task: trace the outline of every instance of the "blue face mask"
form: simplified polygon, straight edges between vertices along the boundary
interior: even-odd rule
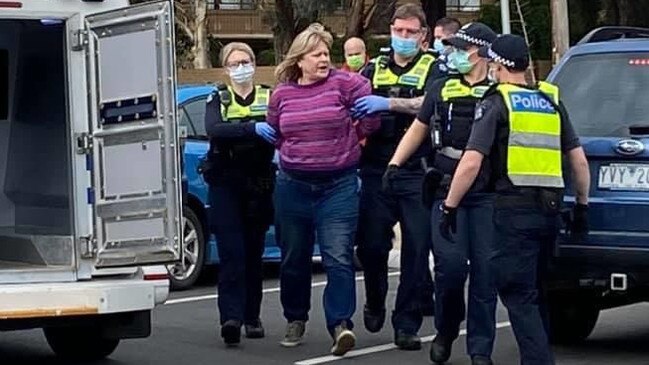
[[[446,48],[443,43],[441,39],[435,39],[435,40],[433,44],[433,49],[439,53],[440,54],[444,54],[446,50]]]
[[[393,35],[391,37],[391,46],[395,53],[401,56],[406,57],[410,57],[414,56],[419,52],[420,48],[416,39],[403,38]]]
[[[466,74],[470,72],[474,66],[469,59],[470,55],[467,51],[457,50],[448,55],[449,62],[456,70],[462,74]]]

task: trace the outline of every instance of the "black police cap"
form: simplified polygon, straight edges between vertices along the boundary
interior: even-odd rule
[[[442,41],[446,45],[451,45],[460,49],[466,49],[471,46],[475,46],[479,47],[488,46],[493,42],[497,35],[492,29],[483,23],[473,22],[465,25],[452,36]]]
[[[478,53],[480,57],[487,58],[494,62],[499,63],[510,69],[517,71],[525,71],[529,65],[529,49],[525,41],[521,36],[509,34],[505,34],[497,37],[490,46],[486,46],[481,48]]]

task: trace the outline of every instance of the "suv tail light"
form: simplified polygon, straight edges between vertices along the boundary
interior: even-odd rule
[[[21,2],[11,1],[0,1],[0,8],[22,8],[23,4]]]
[[[644,66],[649,66],[649,59],[630,59],[629,61],[629,65]]]

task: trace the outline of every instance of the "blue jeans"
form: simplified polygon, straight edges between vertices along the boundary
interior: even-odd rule
[[[538,207],[529,206],[513,207],[498,207],[498,197],[494,213],[495,233],[495,251],[491,260],[492,270],[499,296],[507,309],[510,321],[518,344],[523,365],[554,365],[553,352],[549,344],[546,323],[547,315],[539,288],[539,274],[543,272],[543,257],[554,245],[558,230],[558,214],[545,213]]]
[[[353,328],[352,318],[356,307],[355,273],[353,259],[354,238],[356,233],[358,214],[359,192],[359,180],[355,171],[337,177],[317,179],[297,179],[280,170],[277,177],[274,195],[277,239],[282,252],[282,259],[280,275],[281,300],[285,317],[289,322],[298,320],[307,321],[310,308],[312,258],[315,240],[317,235],[323,265],[327,278],[323,301],[327,326],[330,332],[344,320],[349,328]]]
[[[458,337],[460,324],[467,316],[467,349],[470,356],[491,356],[495,337],[497,295],[489,269],[489,259],[493,251],[493,194],[470,194],[465,197],[457,212],[457,232],[453,237],[456,242],[450,242],[444,239],[439,232],[440,206],[443,200],[438,200],[433,204],[432,219],[432,235],[435,266],[435,284],[436,306],[435,325],[438,333],[446,339],[453,340]],[[468,299],[468,314],[466,314],[464,292],[467,275],[470,279]]]

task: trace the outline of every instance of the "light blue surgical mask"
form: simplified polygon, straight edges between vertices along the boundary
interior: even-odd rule
[[[474,65],[469,59],[470,55],[467,51],[459,50],[454,50],[449,56],[449,61],[458,72],[462,74],[466,74],[470,72]]]
[[[404,38],[395,35],[391,35],[391,46],[395,53],[401,56],[406,57],[413,57],[419,52],[420,48],[416,39]]]
[[[446,50],[446,48],[443,43],[441,39],[435,39],[434,43],[433,44],[433,49],[439,53],[440,54],[444,54],[444,53]]]
[[[235,68],[230,68],[229,73],[230,77],[233,83],[244,84],[252,81],[255,71],[254,67],[251,63],[247,65],[240,65]]]

